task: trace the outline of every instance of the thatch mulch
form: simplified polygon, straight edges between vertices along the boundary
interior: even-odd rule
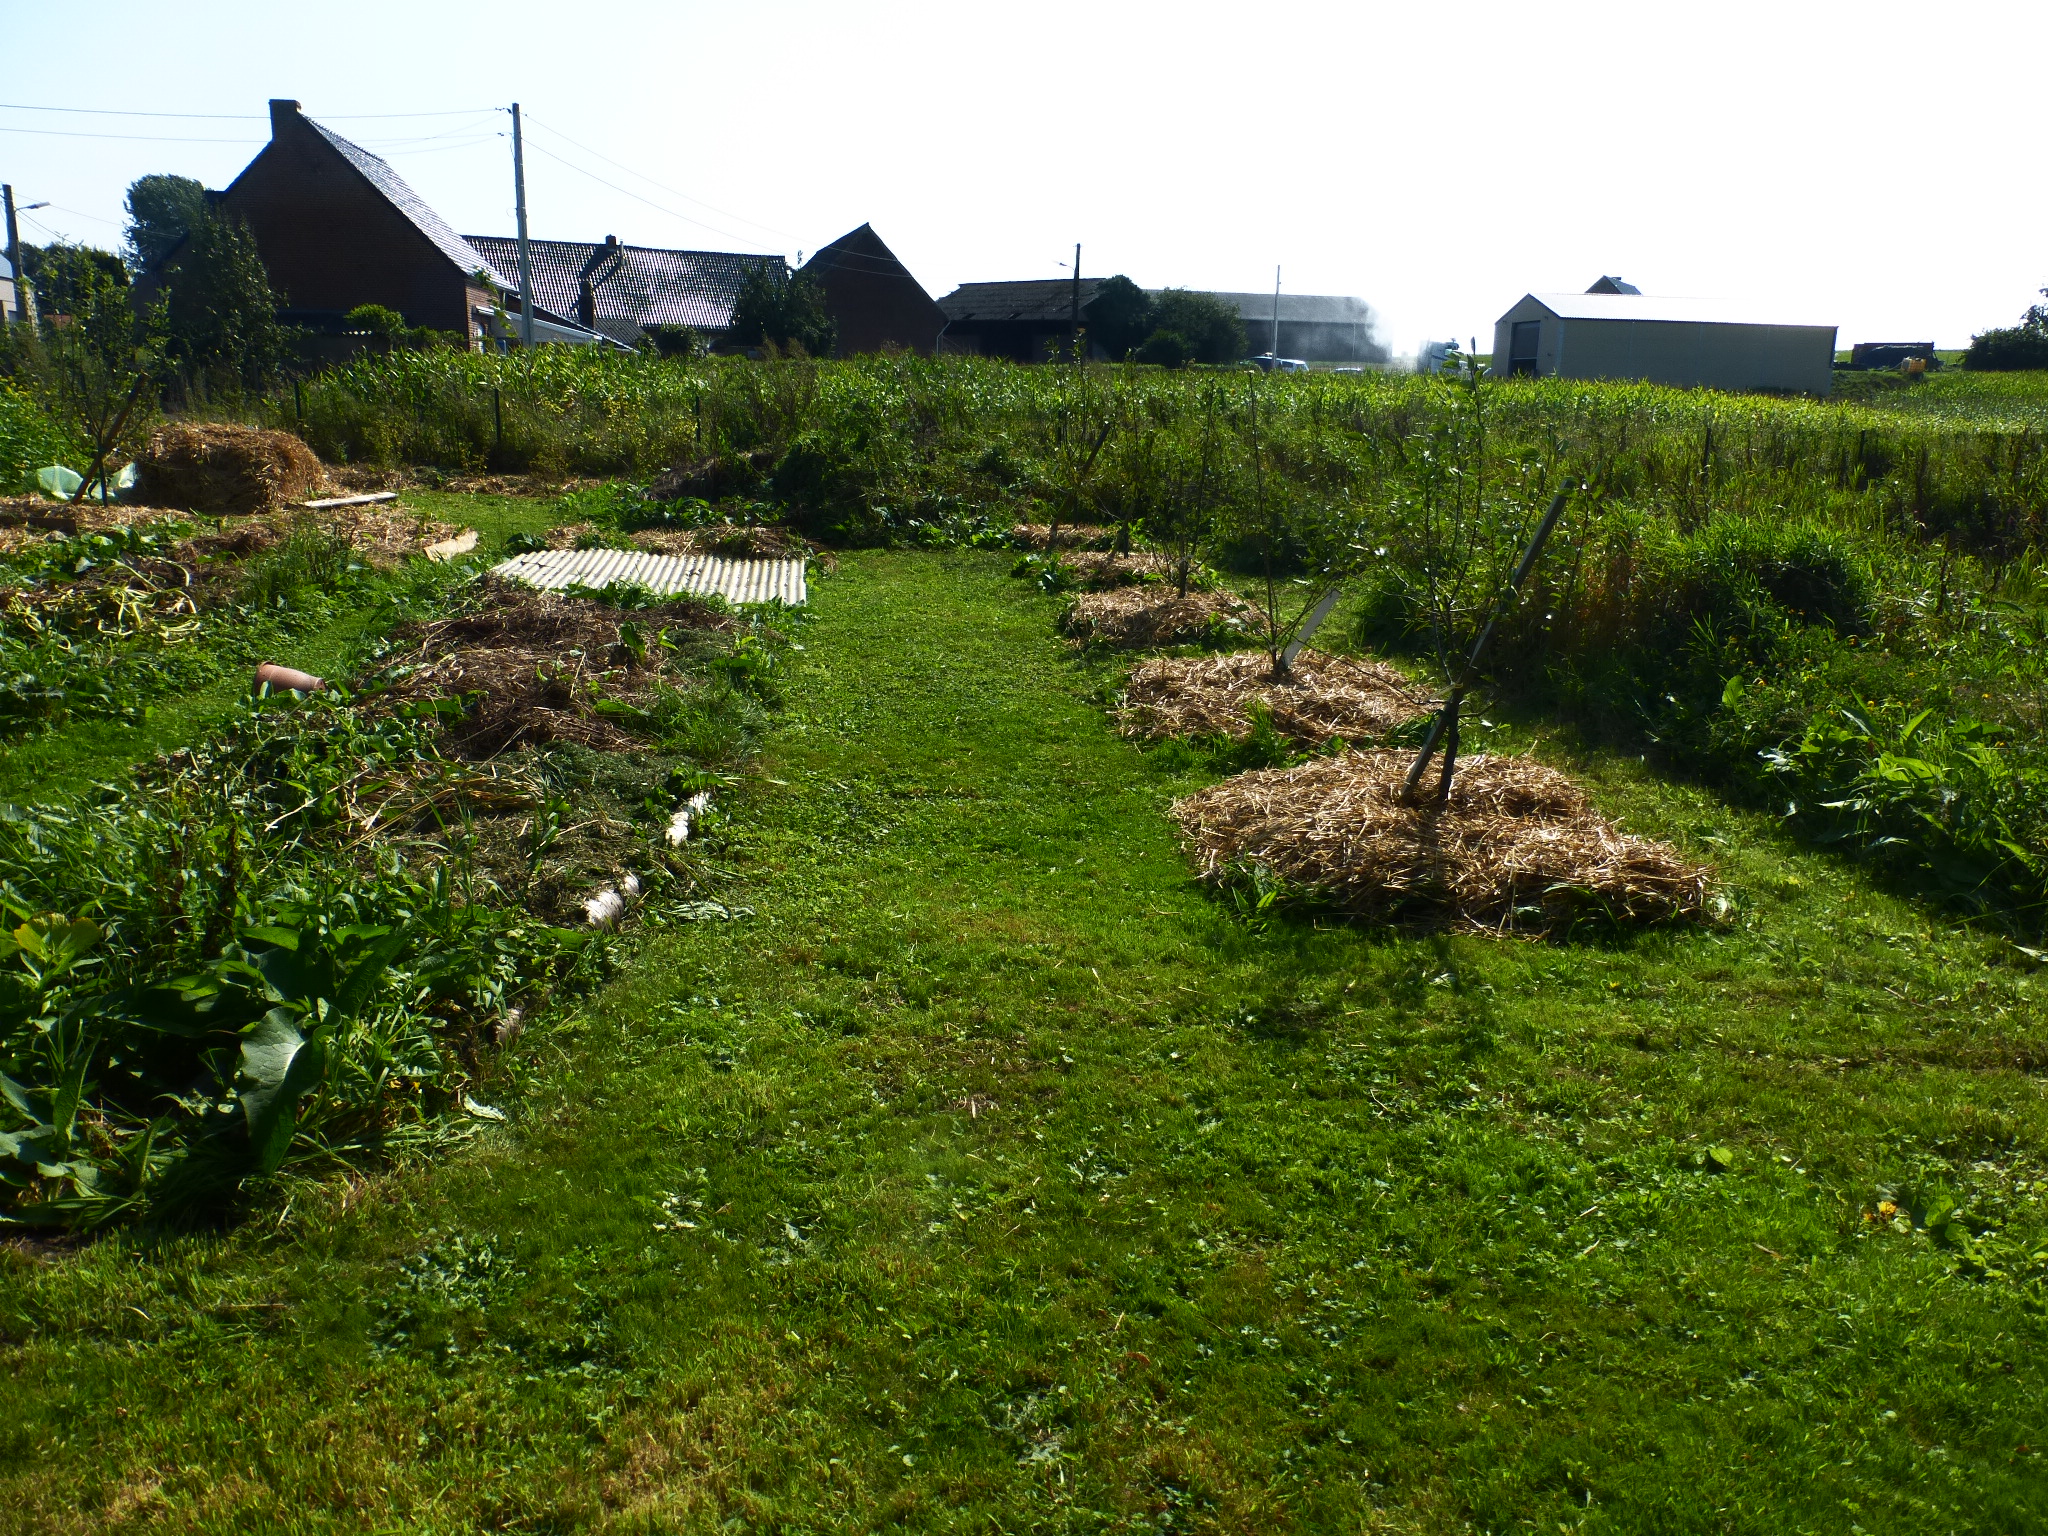
[[[1084,644],[1100,644],[1128,650],[1200,643],[1226,633],[1243,630],[1252,612],[1249,605],[1228,593],[1193,591],[1182,597],[1169,587],[1153,585],[1119,587],[1080,594],[1061,617],[1062,632]]]
[[[1304,650],[1296,658],[1288,680],[1275,680],[1265,651],[1238,652],[1208,657],[1163,658],[1139,663],[1132,671],[1118,715],[1119,729],[1127,738],[1222,737],[1240,741],[1252,732],[1254,705],[1262,703],[1279,735],[1310,749],[1338,737],[1348,742],[1378,739],[1432,707],[1397,671],[1380,663]]]
[[[480,694],[474,707],[450,733],[462,754],[479,759],[522,747],[563,740],[610,752],[638,752],[644,743],[599,712],[593,684],[601,684],[603,698],[632,702],[650,693],[659,677],[659,651],[651,648],[643,661],[621,643],[621,621],[631,619],[650,638],[664,627],[702,632],[732,629],[737,621],[693,600],[681,599],[628,614],[593,601],[541,592],[516,583],[487,577],[479,586],[480,604],[466,613],[396,631],[401,646],[388,677],[389,692],[401,698]]]
[[[1293,768],[1248,772],[1174,803],[1172,813],[1205,884],[1225,885],[1261,867],[1282,885],[1368,919],[1426,918],[1489,931],[1553,929],[1590,916],[1640,924],[1701,917],[1707,909],[1711,871],[1660,843],[1623,833],[1592,809],[1583,791],[1564,775],[1525,759],[1477,756],[1460,760],[1447,805],[1433,804],[1434,771],[1425,776],[1425,804],[1409,805],[1400,796],[1412,753],[1380,750],[1346,753]]]
[[[211,514],[243,514],[268,512],[314,495],[324,486],[324,470],[313,452],[292,433],[228,424],[176,422],[157,428],[137,461],[139,499],[163,506]]]

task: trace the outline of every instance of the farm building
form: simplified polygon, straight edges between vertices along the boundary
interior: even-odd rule
[[[1595,290],[1584,294],[1529,293],[1500,318],[1496,325],[1492,369],[1495,374],[1591,379],[1633,379],[1682,387],[1799,392],[1822,395],[1830,390],[1836,333],[1835,326],[1790,322],[1718,301]]]
[[[945,318],[941,350],[1040,363],[1054,350],[1066,346],[1077,305],[1082,327],[1088,324],[1088,312],[1104,280],[1063,278],[962,284],[937,303]]]
[[[801,270],[823,290],[825,308],[837,327],[839,356],[877,352],[892,346],[930,355],[948,321],[936,302],[867,223],[818,250]]]
[[[688,327],[715,346],[731,327],[734,305],[750,269],[783,262],[780,256],[653,248],[621,244],[614,235],[597,242],[528,239],[536,313],[559,315],[626,346],[636,345],[654,327]],[[484,255],[498,272],[518,273],[518,240],[511,236],[469,236],[468,243]],[[516,296],[516,276],[509,289]]]
[[[270,101],[271,140],[215,201],[218,207],[249,226],[273,288],[284,302],[284,319],[315,330],[337,330],[341,316],[360,305],[379,304],[403,314],[408,324],[463,334],[473,345],[481,333],[479,313],[489,313],[490,293],[478,273],[510,292],[518,286],[440,218],[385,161],[303,115],[296,100]],[[165,264],[175,265],[179,252],[172,251]]]
[[[1376,336],[1376,316],[1368,303],[1355,297],[1281,293],[1277,301],[1278,338],[1275,342],[1276,299],[1273,293],[1219,292],[1214,297],[1236,308],[1244,324],[1251,353],[1266,353],[1313,362],[1360,365],[1386,363],[1391,352]]]

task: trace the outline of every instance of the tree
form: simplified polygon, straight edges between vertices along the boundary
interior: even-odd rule
[[[1253,600],[1260,611],[1272,676],[1282,680],[1291,674],[1290,648],[1298,636],[1303,643],[1327,614],[1336,594],[1368,557],[1363,510],[1346,496],[1284,481],[1271,472],[1257,378],[1247,379],[1246,448],[1248,485],[1242,484],[1222,509],[1234,542],[1256,553],[1261,581]]]
[[[129,282],[126,266],[112,253],[79,244],[57,242],[41,248],[25,243],[21,248],[23,274],[34,288],[38,310],[44,317],[77,314],[81,295],[98,282],[107,282],[125,290]]]
[[[1170,430],[1179,423],[1171,422],[1151,436],[1141,487],[1137,493],[1139,520],[1147,536],[1165,553],[1177,594],[1185,598],[1198,557],[1215,526],[1218,510],[1230,496],[1230,454],[1219,415],[1219,389],[1213,384],[1204,391],[1199,424],[1192,432]]]
[[[1153,329],[1153,299],[1127,276],[1119,274],[1102,281],[1084,313],[1089,339],[1114,360],[1122,361]]]
[[[132,304],[124,270],[119,279],[97,263],[80,263],[69,273],[68,323],[49,327],[36,351],[30,378],[48,414],[92,455],[78,496],[91,494],[97,481],[102,499],[106,496],[106,470],[122,443],[141,430],[155,404],[155,382],[162,368],[162,308],[141,312]]]
[[[1989,330],[1973,337],[1962,361],[1963,368],[1975,371],[2012,371],[2048,368],[2048,305],[2036,304],[2029,307],[2016,327]],[[2043,288],[2042,296],[2048,299],[2048,288]]]
[[[176,175],[154,174],[138,178],[128,189],[126,203],[129,219],[124,238],[128,268],[138,276],[156,268],[207,213],[206,188],[196,180]]]
[[[166,270],[168,352],[179,367],[213,387],[236,393],[261,389],[277,377],[289,358],[289,336],[277,319],[278,300],[270,286],[252,235],[242,222],[218,214],[202,213]]]
[[[1210,364],[1232,364],[1247,355],[1245,326],[1236,308],[1210,293],[1168,288],[1155,297],[1151,321],[1155,330],[1175,332],[1188,346],[1192,360]]]
[[[744,279],[733,310],[732,340],[747,346],[769,345],[787,350],[798,350],[809,356],[830,356],[836,345],[836,325],[825,310],[823,291],[811,277],[793,273],[780,261],[766,261],[751,268]]]
[[[1186,339],[1177,331],[1160,329],[1154,331],[1133,354],[1137,362],[1173,369],[1183,368],[1191,358],[1193,350]]]

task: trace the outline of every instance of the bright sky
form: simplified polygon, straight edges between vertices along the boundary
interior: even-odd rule
[[[1525,291],[1576,290],[1611,272],[1651,293],[1747,299],[1841,328],[1840,340],[1967,340],[1972,331],[2013,322],[2048,278],[2048,199],[2040,196],[2040,104],[2029,81],[2048,29],[2041,0],[1788,0],[1634,4],[1271,0],[1259,5],[772,0],[439,3],[435,0],[98,0],[90,28],[110,45],[80,67],[75,5],[0,5],[10,58],[75,63],[9,70],[0,108],[0,174],[34,210],[22,235],[116,245],[127,182],[163,170],[224,187],[263,143],[265,100],[279,95],[386,158],[463,233],[513,232],[507,102],[529,117],[528,189],[534,235],[701,248],[807,252],[868,220],[936,296],[967,280],[1062,276],[1078,239],[1084,276],[1123,271],[1144,285],[1266,290],[1279,264],[1288,289],[1366,297],[1398,350],[1425,338],[1490,337],[1493,320]]]

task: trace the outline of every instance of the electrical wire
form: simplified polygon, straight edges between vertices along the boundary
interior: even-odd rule
[[[737,241],[759,244],[748,237],[714,225],[667,207],[595,174],[539,145],[531,145],[534,151],[565,166],[594,181],[670,216]]]
[[[61,130],[46,130],[0,125],[0,132],[43,136],[151,142],[242,144],[266,142],[259,138],[216,138],[164,135],[140,135]]]
[[[133,109],[112,109],[8,103],[0,103],[0,110],[12,110],[167,119],[268,121],[267,114],[212,114],[144,111]],[[378,120],[456,116],[506,111],[503,107],[492,106],[473,109],[439,110],[424,112],[333,115],[331,121]]]
[[[575,140],[546,124],[528,116],[525,120],[526,125],[536,127],[658,189],[719,215],[781,238],[793,240],[802,238],[789,231],[767,225],[717,207],[658,181]]]

